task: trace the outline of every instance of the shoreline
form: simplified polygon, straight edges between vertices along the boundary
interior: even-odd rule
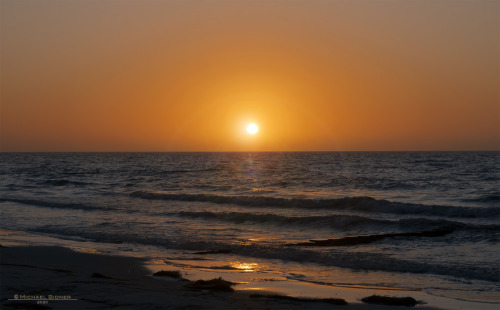
[[[63,247],[47,246],[10,246],[0,248],[1,260],[2,294],[1,298],[3,307],[15,309],[23,304],[30,304],[30,307],[62,309],[68,308],[79,309],[116,307],[122,309],[160,309],[165,307],[175,309],[324,309],[332,308],[331,304],[318,301],[309,302],[280,300],[271,298],[252,298],[251,295],[257,292],[262,295],[272,293],[265,290],[237,290],[233,292],[215,292],[207,290],[193,290],[185,287],[186,281],[154,278],[145,266],[146,259],[130,257],[95,254],[79,253]],[[387,306],[363,304],[360,302],[338,307],[345,309],[385,309]],[[427,309],[438,309],[425,306],[418,308]],[[367,290],[366,295],[370,295]]]
[[[174,270],[171,265],[153,264],[146,258],[104,254],[87,248],[71,246],[69,241],[60,239],[21,232],[2,230],[0,234],[1,286],[1,305],[6,309],[16,309],[19,303],[30,303],[31,307],[42,309],[87,309],[115,307],[122,309],[315,309],[330,309],[335,306],[350,310],[361,309],[397,309],[402,307],[368,304],[362,303],[359,299],[373,295],[382,295],[404,297],[412,297],[418,300],[424,300],[426,304],[415,306],[420,309],[495,309],[499,305],[462,301],[429,295],[422,291],[397,290],[390,288],[329,286],[287,279],[280,281],[259,282],[257,286],[251,282],[234,285],[235,292],[215,292],[208,290],[193,290],[185,287],[186,281],[206,280],[219,277],[236,283],[243,274],[251,275],[252,273],[238,273],[227,271],[190,270],[182,273],[187,280],[151,276],[156,270]],[[250,295],[255,294],[276,294],[294,297],[323,298],[344,298],[349,304],[345,306],[339,306],[317,301],[309,302],[268,298],[254,298]],[[29,296],[42,297],[47,300],[19,300],[22,295]],[[58,298],[49,300],[49,294]],[[18,294],[18,300],[9,300],[14,298]]]

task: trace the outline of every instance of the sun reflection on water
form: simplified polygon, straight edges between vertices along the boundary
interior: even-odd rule
[[[239,270],[247,272],[254,272],[257,268],[258,264],[256,263],[251,263],[237,262],[233,262],[229,265],[232,267]]]

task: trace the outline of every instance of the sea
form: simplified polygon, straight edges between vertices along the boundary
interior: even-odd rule
[[[104,253],[117,253],[148,258],[152,263],[180,270],[187,275],[202,271],[232,274],[254,274],[249,279],[254,284],[290,281],[324,286],[387,288],[422,291],[429,295],[480,303],[500,304],[500,152],[307,152],[171,153],[0,153],[0,225],[3,230],[45,236]]]

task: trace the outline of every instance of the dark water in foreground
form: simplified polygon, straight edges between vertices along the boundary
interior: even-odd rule
[[[326,153],[0,153],[0,222],[2,228],[42,234],[136,252],[141,255],[190,268],[205,268],[217,270],[254,270],[282,275],[286,278],[325,284],[385,286],[423,289],[432,294],[485,302],[500,301],[500,245],[500,152],[333,152]],[[217,251],[199,258],[194,252]]]

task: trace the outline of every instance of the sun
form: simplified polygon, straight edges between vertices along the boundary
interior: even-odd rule
[[[253,135],[257,133],[259,128],[258,127],[256,124],[252,123],[248,125],[247,128],[246,127],[248,133]]]

